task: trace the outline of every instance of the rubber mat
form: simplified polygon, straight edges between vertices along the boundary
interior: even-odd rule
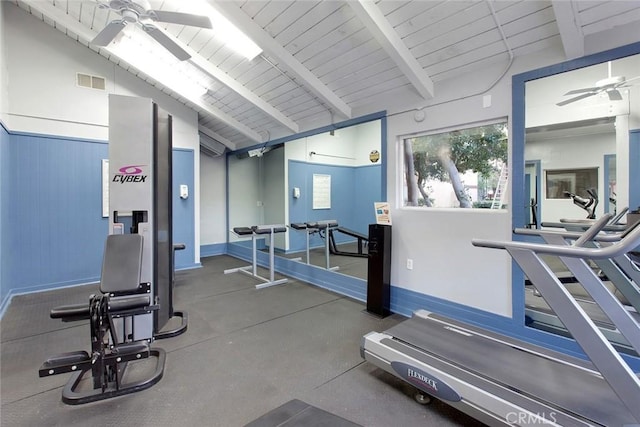
[[[294,399],[275,409],[267,413],[246,425],[245,427],[277,427],[275,426],[288,427],[363,427],[352,422],[296,399]]]

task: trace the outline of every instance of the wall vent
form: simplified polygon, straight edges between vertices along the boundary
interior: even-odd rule
[[[200,151],[204,154],[211,157],[218,157],[225,153],[227,147],[223,144],[214,139],[202,132],[199,132],[200,142]]]
[[[100,90],[106,90],[106,82],[104,77],[94,76],[82,73],[76,73],[77,78],[76,81],[78,86]]]

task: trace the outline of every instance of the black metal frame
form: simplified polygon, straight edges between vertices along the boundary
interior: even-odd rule
[[[329,243],[330,253],[334,255],[339,255],[357,257],[367,258],[369,255],[363,252],[363,248],[369,241],[368,237],[349,229],[342,227],[337,227],[335,228],[329,228]],[[334,232],[337,231],[350,236],[357,238],[358,244],[358,253],[338,250],[335,241]]]
[[[50,358],[39,368],[39,376],[42,377],[74,372],[62,391],[62,401],[68,404],[77,405],[102,400],[147,389],[157,383],[163,376],[166,355],[164,350],[157,348],[151,349],[147,340],[131,341],[128,336],[119,337],[114,322],[117,318],[132,319],[137,315],[148,314],[157,310],[158,306],[150,305],[146,286],[141,287],[140,292],[115,295],[109,294],[92,295],[83,317],[90,320],[91,344],[91,355],[85,351],[65,353]],[[146,359],[150,357],[157,358],[156,368],[152,376],[126,384],[123,380],[128,362]],[[58,317],[65,321],[79,320],[82,316],[78,315],[79,305],[56,308]],[[76,390],[89,371],[93,379],[93,389],[81,391]],[[120,304],[121,309],[117,310],[110,309],[111,303],[118,304],[118,297],[135,297],[125,304]],[[64,316],[65,309],[71,314],[67,317]]]

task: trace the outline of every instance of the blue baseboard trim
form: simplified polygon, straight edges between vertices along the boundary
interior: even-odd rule
[[[333,291],[360,301],[366,301],[366,281],[334,272],[330,272],[324,269],[308,265],[302,262],[292,260],[280,257],[275,257],[275,270],[289,277],[297,279],[325,289]],[[252,248],[234,244],[227,246],[227,255],[229,255],[252,263]],[[257,252],[257,264],[268,269],[269,261],[269,254],[262,252]]]
[[[200,246],[200,257],[206,257],[219,255],[223,255],[227,253],[227,243],[219,243],[217,244],[209,244]]]
[[[58,289],[81,286],[92,284],[100,281],[99,276],[94,278],[87,278],[78,280],[45,284],[34,286],[15,289],[10,290],[7,296],[4,297],[0,306],[0,320],[4,315],[6,310],[9,306],[13,297],[18,295],[22,295]]]

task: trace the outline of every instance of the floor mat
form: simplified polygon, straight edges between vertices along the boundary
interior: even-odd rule
[[[277,427],[275,426],[288,427],[363,427],[358,424],[349,421],[299,400],[294,399],[256,419],[244,427]]]

